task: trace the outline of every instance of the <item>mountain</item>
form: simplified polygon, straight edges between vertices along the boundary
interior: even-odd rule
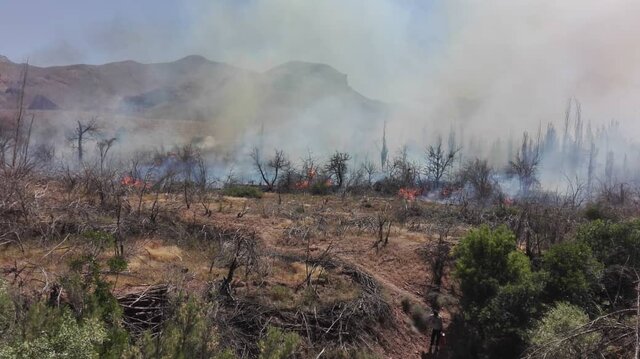
[[[385,105],[360,95],[349,86],[346,75],[327,65],[301,62],[290,62],[260,73],[209,60],[201,56],[189,56],[171,63],[142,64],[134,61],[115,62],[102,65],[77,65],[46,67],[29,66],[24,104],[32,109],[78,111],[123,114],[146,118],[206,121],[238,121],[245,123],[292,120],[316,111],[325,112],[340,117],[340,113],[350,116],[349,121],[357,120],[352,115],[361,113],[372,120],[384,116]],[[0,56],[0,110],[16,109],[23,65],[14,63]]]

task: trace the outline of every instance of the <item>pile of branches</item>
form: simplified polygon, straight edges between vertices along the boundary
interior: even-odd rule
[[[238,298],[233,301],[226,301],[224,312],[221,316],[221,328],[227,328],[223,334],[226,341],[239,352],[246,352],[251,353],[257,350],[256,345],[262,332],[270,325],[294,332],[307,339],[310,344],[327,343],[331,345],[340,347],[365,345],[371,340],[377,340],[378,325],[391,323],[391,309],[388,303],[383,298],[380,285],[369,275],[355,268],[343,265],[340,274],[348,275],[362,289],[359,295],[355,300],[336,302],[329,306],[305,310],[301,308],[294,310],[285,310],[265,305],[252,298]],[[336,263],[324,261],[323,265],[337,268]]]
[[[557,336],[552,340],[543,344],[532,346],[524,353],[523,358],[532,359],[557,357],[563,355],[570,355],[574,357],[589,358],[593,357],[612,358],[633,357],[638,358],[640,354],[639,319],[640,310],[636,307],[621,310],[603,315],[565,333]]]
[[[168,295],[169,289],[167,285],[156,285],[148,287],[141,292],[124,295],[117,298],[118,301],[123,310],[122,320],[125,326],[131,333],[139,335],[144,332],[149,332],[155,335],[160,332],[160,330],[170,306]]]

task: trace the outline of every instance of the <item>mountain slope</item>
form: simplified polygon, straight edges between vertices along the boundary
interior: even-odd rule
[[[260,73],[208,60],[200,56],[190,56],[171,63],[143,64],[132,61],[115,62],[103,65],[78,65],[47,67],[29,66],[24,106],[28,109],[43,111],[42,117],[61,118],[58,127],[67,130],[72,116],[68,112],[80,112],[82,116],[89,116],[93,113],[108,122],[117,117],[126,119],[131,125],[127,131],[151,120],[158,123],[197,122],[198,136],[213,138],[215,143],[233,149],[258,143],[255,136],[260,135],[262,144],[292,150],[344,148],[361,145],[363,141],[370,141],[374,132],[378,133],[390,107],[383,103],[366,98],[350,87],[346,75],[327,65],[302,62],[290,62]],[[6,58],[0,62],[0,111],[15,109],[18,101],[20,77],[25,66],[10,62]],[[165,143],[190,142],[190,138],[161,135],[160,139]],[[164,125],[167,134],[173,133]]]

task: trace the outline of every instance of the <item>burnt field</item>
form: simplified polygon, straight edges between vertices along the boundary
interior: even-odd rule
[[[150,357],[189,353],[195,356],[264,357],[268,352],[283,357],[416,357],[428,349],[431,311],[440,311],[448,343],[438,353],[442,357],[511,350],[535,357],[564,349],[564,341],[576,342],[580,351],[610,351],[613,356],[632,349],[632,329],[623,326],[635,317],[634,250],[619,264],[617,254],[634,247],[637,209],[635,193],[621,185],[584,203],[574,196],[535,191],[513,199],[492,190],[490,197],[456,197],[454,184],[443,185],[443,190],[425,196],[419,186],[401,188],[394,194],[384,194],[385,182],[336,185],[336,176],[310,178],[313,182],[296,181],[289,190],[281,182],[252,186],[229,182],[220,190],[181,175],[139,176],[132,172],[85,167],[81,170],[41,172],[24,164],[4,170],[0,266],[3,284],[2,303],[8,315],[2,317],[8,348],[16,353],[29,351],[15,343],[28,342],[40,323],[55,322],[46,336],[55,350],[61,325],[76,326],[76,336],[91,328],[96,335],[77,344],[85,351],[128,357]],[[510,331],[517,327],[538,330],[556,303],[568,303],[585,312],[559,340],[542,346],[531,338]],[[485,342],[463,339],[480,334],[483,317],[476,310],[509,312],[509,318],[498,321],[503,335]],[[503,341],[521,340],[505,350]],[[532,309],[524,313],[514,303]],[[599,300],[601,310],[590,307]]]

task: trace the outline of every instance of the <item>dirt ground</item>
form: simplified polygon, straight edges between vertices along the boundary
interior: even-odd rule
[[[164,197],[165,204],[179,209],[173,213],[181,220],[198,225],[229,226],[255,231],[266,252],[301,256],[326,254],[370,274],[384,289],[384,294],[392,308],[393,325],[384,329],[381,342],[372,344],[372,349],[386,358],[419,358],[421,352],[428,349],[428,336],[414,327],[411,316],[403,311],[402,302],[407,301],[423,307],[429,313],[426,297],[431,281],[429,268],[422,249],[436,241],[436,235],[429,229],[430,221],[421,217],[419,231],[395,218],[392,214],[409,206],[419,206],[422,213],[440,210],[438,205],[426,203],[411,204],[397,198],[318,196],[298,194],[284,195],[267,194],[261,199],[234,198],[217,196],[209,199],[213,214],[207,216],[200,205],[193,204],[189,210],[179,204],[177,198]],[[125,251],[129,268],[118,275],[106,273],[114,283],[116,292],[125,293],[144,286],[171,281],[182,288],[195,291],[204,290],[210,282],[224,278],[227,269],[212,266],[212,254],[202,250],[197,246],[180,241],[165,232],[125,239]],[[0,247],[0,271],[8,282],[34,294],[45,293],[61,274],[68,270],[67,260],[86,249],[79,241],[68,238],[56,243],[25,242],[23,250],[17,246]],[[375,220],[382,215],[388,216],[391,220],[388,245],[377,250],[374,245],[378,236]],[[305,276],[295,271],[288,278],[275,279],[293,285]],[[448,307],[441,311],[446,326],[450,319]],[[441,292],[449,293],[451,289],[446,276]],[[452,236],[448,241],[455,241],[458,237]],[[103,260],[112,254],[107,251]],[[456,234],[464,233],[461,228]],[[233,283],[238,287],[245,284]]]

